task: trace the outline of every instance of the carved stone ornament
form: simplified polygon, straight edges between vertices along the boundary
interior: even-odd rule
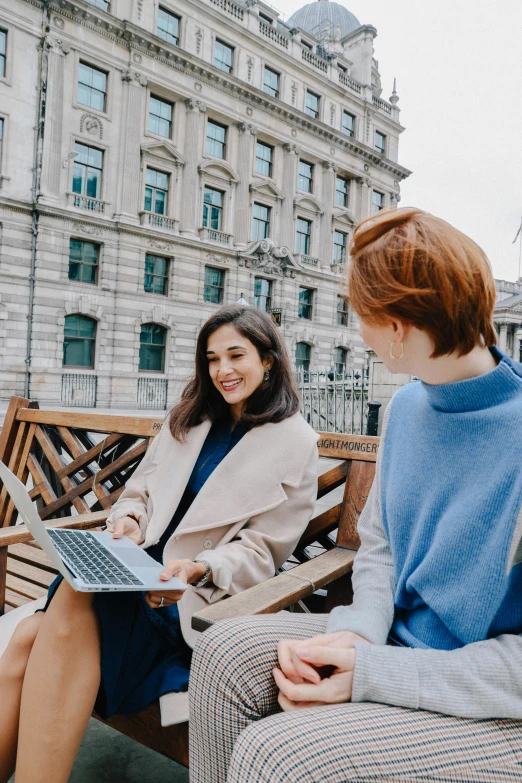
[[[186,111],[194,111],[198,110],[202,112],[206,112],[206,106],[201,100],[186,99],[185,101]]]
[[[161,240],[153,238],[148,239],[148,246],[154,249],[166,251],[172,251],[174,246],[173,244],[166,241]]]
[[[57,39],[50,35],[45,36],[45,45],[47,49],[59,54],[67,55],[70,51],[71,48],[69,43],[61,41],[60,39]]]
[[[203,32],[201,28],[197,28],[196,31],[195,35],[196,39],[196,49],[197,55],[200,55],[202,46],[203,36]]]
[[[247,68],[248,66],[247,74],[247,78],[248,82],[252,82],[254,63],[254,61],[252,57],[248,57],[247,60]]]
[[[291,85],[291,87],[292,105],[296,106],[297,94],[298,86],[297,82],[293,81]]]
[[[140,65],[142,62],[142,57],[139,53],[135,52],[134,52],[132,56],[132,59],[135,64]]]
[[[331,155],[335,155],[336,151],[337,150],[333,147],[330,147],[330,153]]]
[[[56,16],[53,17],[53,22],[56,27],[61,30],[63,30],[65,25],[65,22],[62,17]]]
[[[195,82],[194,86],[194,90],[199,93],[202,91],[202,84],[199,82]]]
[[[364,164],[364,170],[365,172],[369,172],[370,168],[369,164],[365,163],[367,164]]]
[[[244,251],[240,251],[238,261],[238,265],[250,269],[261,270],[266,274],[272,274],[282,277],[295,278],[298,270],[298,268],[288,247],[282,246],[277,248],[273,240],[268,239],[251,242]]]
[[[146,87],[148,83],[148,79],[137,71],[133,71],[130,69],[121,69],[122,81],[126,83],[137,82],[141,87]]]
[[[330,123],[333,127],[335,120],[336,107],[334,103],[330,103]]]
[[[299,154],[299,149],[296,144],[286,143],[283,146],[284,151],[287,153]]]
[[[93,236],[101,237],[105,235],[105,230],[100,226],[92,223],[88,223],[72,222],[72,232],[79,232]]]
[[[251,123],[239,122],[238,124],[237,122],[237,127],[240,133],[249,133],[255,136],[257,132],[257,128],[252,124]]]
[[[92,136],[96,136],[102,139],[103,137],[103,126],[101,121],[94,115],[86,113],[82,115],[80,122],[80,132],[85,132]]]
[[[247,107],[246,110],[246,114],[251,117],[252,115],[253,117],[253,109],[251,107]]]
[[[297,137],[297,130],[294,128],[291,129],[291,134],[293,137]]]

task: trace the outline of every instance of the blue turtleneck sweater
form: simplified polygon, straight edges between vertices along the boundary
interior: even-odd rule
[[[436,386],[415,382],[402,388],[394,398],[383,450],[381,488],[382,522],[392,555],[395,573],[394,618],[389,640],[408,647],[451,650],[505,633],[517,634],[522,631],[522,565],[516,564],[510,569],[508,561],[516,522],[522,499],[522,366],[492,348],[493,355],[499,362],[496,368],[487,374],[461,382]]]

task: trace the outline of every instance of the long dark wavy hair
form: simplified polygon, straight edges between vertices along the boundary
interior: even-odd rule
[[[180,401],[171,411],[169,421],[171,434],[177,440],[183,443],[189,430],[207,418],[214,422],[229,414],[229,406],[211,380],[206,352],[210,335],[224,325],[231,325],[255,346],[262,360],[269,356],[274,360],[268,380],[264,380],[248,399],[242,414],[242,422],[250,427],[259,426],[268,422],[280,422],[298,411],[300,400],[289,357],[281,334],[270,316],[254,307],[233,305],[223,307],[214,313],[201,328],[197,340],[195,362],[195,374],[185,387]]]

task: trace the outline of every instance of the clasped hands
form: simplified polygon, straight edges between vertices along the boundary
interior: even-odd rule
[[[284,639],[278,643],[278,652],[279,668],[273,668],[273,674],[276,684],[279,689],[278,701],[283,711],[351,701],[352,693],[353,673],[355,664],[356,652],[353,646],[354,642],[368,642],[363,637],[348,631],[318,635],[307,640]]]
[[[203,577],[207,568],[201,563],[197,563],[187,559],[177,559],[169,562],[160,573],[160,580],[167,582],[175,576],[187,584],[193,584]],[[138,522],[132,517],[126,516],[116,521],[113,525],[111,530],[113,539],[119,539],[126,536],[138,544],[141,539],[141,533]],[[163,591],[148,591],[145,595],[145,601],[152,609],[160,606],[168,606],[178,602],[182,597],[185,591],[169,589],[167,585]]]

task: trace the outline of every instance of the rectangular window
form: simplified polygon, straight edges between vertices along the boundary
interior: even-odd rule
[[[0,29],[0,77],[5,77],[6,73],[6,59],[7,37],[7,32]]]
[[[0,118],[0,172],[1,170],[3,141],[4,135],[4,119]]]
[[[266,312],[269,312],[271,308],[272,288],[272,282],[263,278],[256,277],[254,283],[255,283],[254,294],[254,301],[255,307]]]
[[[103,151],[83,144],[75,141],[75,148],[76,156],[74,160],[72,187],[72,192],[91,198],[100,199],[101,195],[103,156]]]
[[[158,14],[158,18],[157,35],[162,39],[177,46],[179,45],[180,17],[171,13],[160,6]]]
[[[345,260],[346,254],[347,236],[344,232],[334,231],[334,252],[333,259],[334,263],[339,264],[343,264]]]
[[[296,344],[296,368],[303,373],[308,373],[310,368],[310,360],[311,350],[310,346],[306,343],[300,342]]]
[[[313,186],[313,165],[299,159],[298,178],[298,189],[305,192],[312,192]]]
[[[263,14],[265,13],[260,12],[259,14],[259,18],[268,24],[272,25],[273,23],[273,19],[267,15]]]
[[[350,113],[346,111],[343,111],[342,120],[342,131],[348,136],[353,138],[355,135],[355,116]]]
[[[169,184],[169,174],[148,168],[146,170],[146,177],[144,207],[145,211],[160,215],[166,215]]]
[[[346,372],[347,358],[347,350],[339,347],[335,349],[335,372],[336,376],[340,379],[344,378]]]
[[[204,295],[204,301],[213,303],[214,304],[221,304],[223,301],[224,279],[224,271],[213,267],[205,266]]]
[[[384,194],[376,191],[372,191],[372,198],[371,213],[374,214],[380,211],[384,208]]]
[[[214,65],[218,68],[227,73],[231,73],[233,69],[233,60],[234,48],[217,39],[216,38],[214,50]]]
[[[162,295],[167,295],[168,289],[168,274],[169,262],[167,258],[150,254],[146,254],[145,259],[145,264],[144,287],[145,292]]]
[[[342,207],[348,207],[349,189],[349,180],[341,177],[336,177],[335,204]]]
[[[96,285],[97,283],[99,259],[99,245],[89,242],[72,239],[70,241],[69,263],[68,276],[69,280]]]
[[[303,319],[312,320],[313,295],[313,290],[303,287],[299,287],[298,313],[298,317]]]
[[[110,10],[110,5],[109,0],[86,0],[88,3],[98,8],[107,12]]]
[[[272,170],[273,148],[270,146],[260,142],[256,142],[256,154],[255,169],[256,173],[269,177],[272,177]]]
[[[296,245],[296,253],[305,255],[309,255],[311,230],[311,222],[301,218],[297,218]]]
[[[206,152],[215,157],[223,159],[225,158],[226,144],[226,127],[225,127],[208,119],[207,125],[206,148]]]
[[[104,72],[80,61],[78,73],[78,90],[77,97],[78,103],[85,105],[103,112],[106,112],[107,74]]]
[[[94,368],[96,332],[96,322],[94,319],[80,315],[70,315],[65,317],[64,330],[63,355],[63,366]]]
[[[254,203],[253,212],[253,222],[252,239],[253,241],[265,239],[269,237],[270,219],[270,207],[258,203]]]
[[[149,110],[148,131],[161,136],[170,139],[172,134],[172,126],[173,104],[151,95],[149,102]]]
[[[308,51],[312,51],[312,46],[309,42],[302,40],[301,42],[301,46]]]
[[[307,89],[306,94],[306,98],[305,113],[310,116],[317,119],[319,115],[320,97]]]
[[[264,70],[264,74],[263,91],[273,97],[278,98],[279,94],[280,74],[265,66]]]
[[[345,326],[349,325],[348,324],[348,317],[349,313],[348,309],[348,305],[344,297],[340,295],[337,295],[337,324]]]
[[[209,187],[205,187],[204,192],[203,217],[203,227],[214,230],[221,231],[222,224],[223,202],[223,192]]]
[[[379,131],[375,131],[374,148],[377,151],[382,154],[384,154],[385,150],[386,136]]]

